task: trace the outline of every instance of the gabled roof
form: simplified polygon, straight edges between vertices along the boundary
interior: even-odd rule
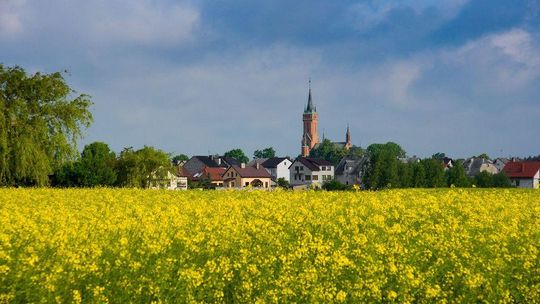
[[[259,167],[258,169],[255,167],[250,167],[248,166],[243,168],[239,166],[234,166],[234,165],[230,167],[235,170],[241,177],[246,178],[269,178],[271,177],[269,173],[263,167]]]
[[[320,166],[334,166],[330,162],[323,159],[313,158],[298,157],[296,160],[300,162],[312,171],[320,171],[319,165]]]
[[[277,164],[278,165],[285,160],[290,160],[286,157],[272,157],[263,162],[261,165],[266,168],[277,168]]]
[[[540,162],[507,162],[503,169],[507,176],[511,178],[533,178],[537,174],[540,169]]]
[[[192,157],[200,161],[205,165],[208,167],[220,167],[213,159],[208,156],[194,156]]]
[[[226,168],[220,167],[215,168],[211,167],[207,167],[203,169],[203,172],[202,172],[205,177],[209,177],[211,181],[219,181],[223,180],[222,174],[223,176],[224,172],[225,174]]]
[[[239,166],[241,165],[241,162],[235,158],[231,157],[223,156],[222,159],[225,163],[224,165],[222,162],[222,166],[226,167],[234,165]]]

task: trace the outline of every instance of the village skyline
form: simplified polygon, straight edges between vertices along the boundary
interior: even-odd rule
[[[458,159],[486,153],[492,157],[526,156],[539,154],[540,108],[538,101],[540,94],[540,9],[537,1],[521,0],[516,2],[451,0],[443,1],[346,1],[337,3],[325,1],[275,1],[264,4],[237,0],[228,2],[119,0],[105,2],[53,1],[45,3],[30,1],[5,1],[0,3],[0,62],[6,66],[20,66],[30,73],[64,71],[67,82],[78,92],[92,95],[94,122],[78,145],[80,149],[90,142],[104,141],[117,153],[126,147],[153,146],[173,154],[201,155],[221,153],[239,147],[249,155],[255,150],[272,146],[279,155],[297,156],[302,134],[301,115],[307,100],[309,77],[312,81],[313,98],[319,114],[319,133],[334,141],[345,141],[345,129],[349,123],[352,144],[365,148],[372,143],[397,142],[411,156],[427,157],[439,151]]]

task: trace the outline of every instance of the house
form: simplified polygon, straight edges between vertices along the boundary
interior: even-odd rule
[[[475,176],[481,172],[487,172],[492,174],[496,174],[499,172],[495,165],[489,160],[483,158],[473,157],[464,161],[463,165],[467,175],[470,176]]]
[[[363,165],[367,159],[366,157],[358,158],[344,157],[336,167],[335,170],[335,179],[343,184],[350,185],[361,185],[363,173],[362,169]]]
[[[493,163],[498,170],[499,172],[503,170],[504,166],[511,160],[507,158],[496,158],[494,162]]]
[[[261,166],[257,164],[252,167],[242,164],[239,166],[233,165],[228,167],[223,175],[223,186],[226,188],[241,188],[249,186],[259,188],[269,188],[271,184],[271,176],[266,169]]]
[[[289,181],[290,175],[289,171],[289,167],[293,162],[287,157],[273,157],[269,158],[260,165],[267,170],[270,174],[273,181],[277,181],[278,178],[283,178],[287,181]]]
[[[537,189],[539,188],[540,168],[540,162],[536,161],[537,162],[507,162],[502,171],[511,179],[513,185],[520,188],[532,188]]]
[[[194,182],[200,182],[206,180],[213,186],[216,187],[223,187],[223,174],[225,173],[226,169],[227,168],[219,167],[206,167],[201,171],[196,173],[191,177],[191,181]]]
[[[223,168],[227,168],[232,165],[240,166],[240,162],[234,158],[230,157],[224,157],[216,155],[211,155],[209,156],[194,156],[187,161],[183,166],[189,173],[194,174],[202,172],[204,168],[215,168],[219,167]]]
[[[176,170],[168,170],[165,178],[158,180],[153,180],[150,185],[150,189],[155,189],[178,190],[187,190],[188,186],[188,178],[183,172],[181,166]]]
[[[321,159],[314,158],[298,157],[291,165],[289,168],[290,176],[290,184],[293,186],[305,185],[319,187],[326,182],[334,179],[334,166],[328,161]]]

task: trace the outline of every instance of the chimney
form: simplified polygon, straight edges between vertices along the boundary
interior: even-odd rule
[[[245,163],[241,163],[241,168],[245,168]]]
[[[259,162],[256,162],[256,169],[258,170],[260,167]]]

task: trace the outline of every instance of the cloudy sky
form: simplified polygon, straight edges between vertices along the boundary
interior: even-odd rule
[[[458,158],[485,152],[493,156],[540,154],[540,2],[536,0],[365,0],[279,0],[265,1],[243,0],[182,1],[164,0],[0,0],[0,64],[22,66],[30,72],[51,72],[68,70],[67,81],[77,92],[92,95],[95,121],[80,144],[103,140],[116,151],[128,146],[152,145],[171,153],[202,154],[219,153],[238,147],[250,155],[256,149],[273,146],[279,154],[295,156],[299,153],[302,128],[301,115],[307,100],[307,82],[312,78],[314,100],[320,116],[319,132],[336,141],[344,140],[346,124],[350,124],[353,143],[365,147],[372,143],[394,141],[402,145],[409,155],[428,156],[439,151]]]

